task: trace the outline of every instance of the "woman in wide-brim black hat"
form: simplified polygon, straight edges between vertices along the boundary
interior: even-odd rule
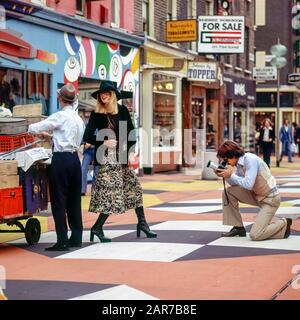
[[[109,215],[120,214],[130,209],[135,209],[138,220],[137,229],[137,236],[139,237],[142,230],[148,238],[155,238],[157,234],[151,231],[145,219],[142,196],[143,192],[135,172],[128,164],[136,163],[137,159],[134,152],[136,142],[135,135],[133,140],[134,127],[127,107],[116,102],[123,97],[115,85],[112,81],[105,80],[101,82],[98,90],[91,94],[97,101],[95,112],[92,113],[84,134],[83,140],[87,143],[95,145],[95,153],[94,164],[100,167],[94,183],[89,210],[90,212],[99,213],[99,217],[91,230],[90,240],[93,241],[95,234],[101,242],[109,242],[112,240],[104,236],[103,226]]]

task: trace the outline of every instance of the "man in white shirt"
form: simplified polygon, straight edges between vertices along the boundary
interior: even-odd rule
[[[69,250],[69,247],[81,247],[82,243],[82,234],[83,228],[82,223],[81,200],[81,183],[82,177],[80,160],[77,152],[81,143],[84,131],[84,124],[82,120],[73,109],[73,104],[77,98],[75,87],[70,82],[58,90],[58,99],[62,109],[49,117],[45,120],[29,126],[29,133],[47,136],[49,131],[53,132],[53,141],[54,147],[52,160],[50,170],[50,176],[49,181],[51,204],[57,237],[57,243],[44,250],[51,251],[62,251]],[[72,232],[70,239],[68,239],[68,228],[66,218],[66,213],[70,229]]]

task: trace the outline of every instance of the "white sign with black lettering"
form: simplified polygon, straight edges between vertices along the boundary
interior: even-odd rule
[[[196,81],[213,82],[217,81],[217,66],[215,63],[197,62],[190,62],[188,66],[188,76],[187,76],[189,81]]]
[[[253,79],[257,81],[264,81],[273,80],[277,80],[277,71],[276,67],[265,67],[257,68],[259,67],[254,67],[253,70]]]
[[[244,38],[245,20],[244,16],[199,16],[198,19],[198,40],[198,52],[203,53],[244,53]]]

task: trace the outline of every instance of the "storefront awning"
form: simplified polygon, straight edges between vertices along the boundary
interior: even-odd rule
[[[243,78],[240,78],[232,75],[224,74],[223,81],[224,81],[225,91],[225,99],[233,100],[238,101],[242,103],[251,102],[255,102],[256,98],[256,84],[254,80],[247,79]]]

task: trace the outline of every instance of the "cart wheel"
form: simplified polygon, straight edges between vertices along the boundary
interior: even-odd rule
[[[37,244],[40,238],[41,232],[41,228],[39,220],[35,218],[28,220],[25,227],[25,237],[28,244],[31,245]]]

